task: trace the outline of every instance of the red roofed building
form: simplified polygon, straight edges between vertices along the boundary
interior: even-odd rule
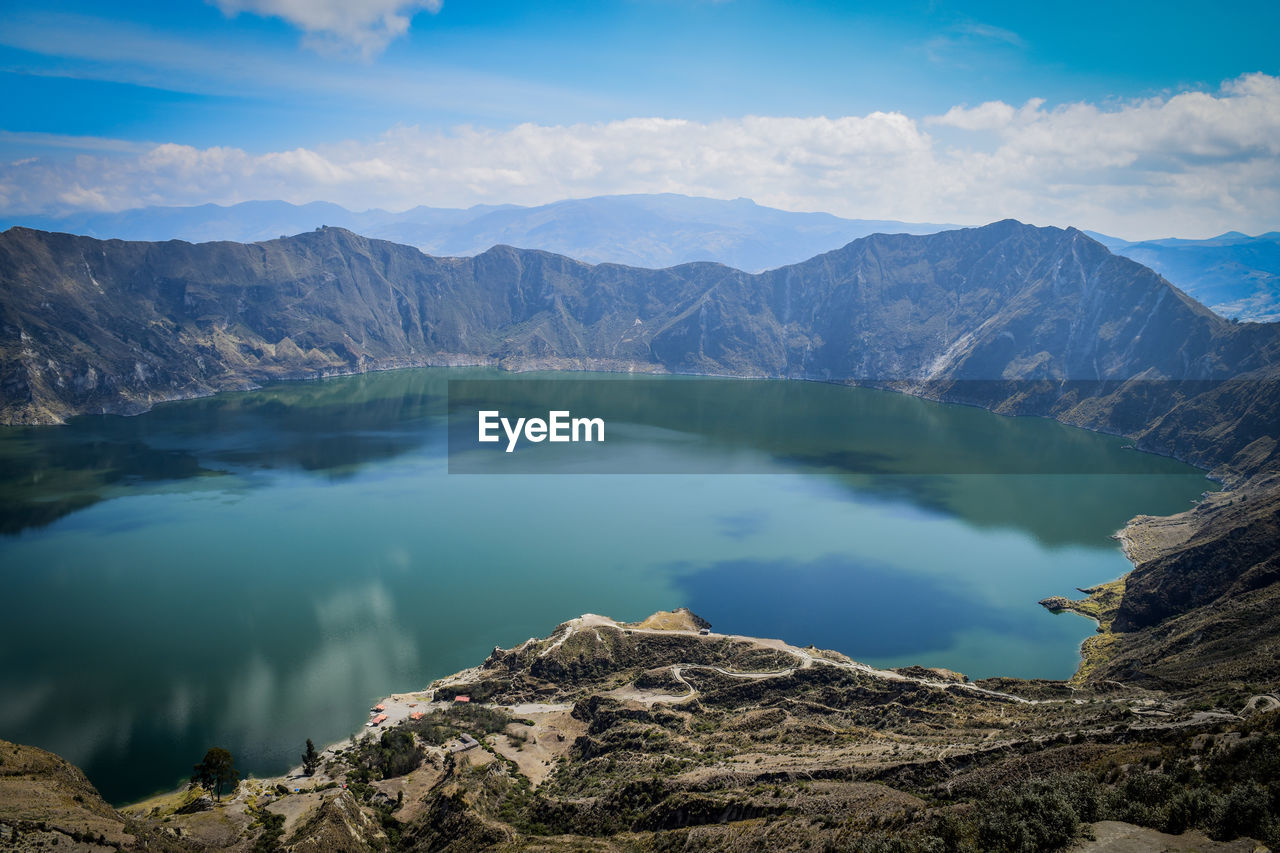
[[[465,695],[458,695],[453,698],[455,702],[469,703],[471,701],[469,696]]]

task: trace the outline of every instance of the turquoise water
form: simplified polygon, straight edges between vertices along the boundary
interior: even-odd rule
[[[540,463],[460,450],[450,457],[445,402],[450,378],[496,376],[482,371],[414,370],[295,384],[166,405],[138,418],[84,417],[65,427],[0,429],[0,566],[6,591],[0,630],[0,737],[52,749],[81,766],[109,800],[122,803],[175,784],[213,744],[230,748],[242,770],[274,774],[297,762],[304,740],[335,742],[360,726],[370,701],[477,663],[497,644],[509,647],[586,611],[635,620],[655,610],[687,605],[722,630],[835,648],[874,665],[943,665],[971,675],[1070,676],[1092,622],[1041,610],[1036,600],[1114,578],[1129,568],[1110,536],[1133,514],[1178,512],[1210,485],[1200,472],[1169,460],[1122,450],[1126,442],[1037,419],[1012,419],[878,391],[805,383],[572,377],[573,411],[606,410],[614,468],[667,474],[574,474],[577,445],[560,445]],[[661,405],[663,382],[678,390],[679,405]],[[619,400],[641,401],[620,415]]]

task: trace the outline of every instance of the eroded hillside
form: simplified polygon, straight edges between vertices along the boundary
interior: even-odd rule
[[[768,640],[715,634],[685,610],[629,625],[587,614],[510,650],[496,649],[484,664],[383,703],[388,722],[323,752],[316,776],[244,781],[235,794],[215,803],[197,787],[113,812],[85,785],[86,805],[38,798],[22,800],[68,837],[93,815],[112,843],[128,849],[437,850],[518,849],[563,850],[771,849],[944,850],[1088,849],[1093,823],[1104,837],[1163,833],[1206,832],[1179,839],[1204,850],[1255,849],[1243,836],[1276,840],[1274,770],[1280,755],[1280,701],[1239,682],[1223,683],[1214,696],[1156,691],[1105,681],[1080,685],[1000,679],[974,683],[953,672],[920,668],[877,670],[835,653]],[[34,821],[6,797],[0,824],[34,832]],[[60,775],[49,771],[43,781],[52,792]]]

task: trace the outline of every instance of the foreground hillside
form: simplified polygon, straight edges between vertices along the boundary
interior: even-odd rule
[[[56,837],[70,849],[235,850],[909,850],[1102,850],[1105,839],[1128,838],[1128,849],[1256,850],[1254,840],[1279,841],[1280,699],[1251,692],[1264,687],[1223,681],[1213,695],[1147,690],[1104,681],[1075,685],[1002,679],[973,683],[945,669],[876,670],[832,652],[710,632],[688,611],[675,611],[629,625],[590,614],[563,624],[545,638],[493,653],[482,665],[387,701],[388,724],[322,753],[316,776],[244,781],[236,792],[215,803],[197,787],[116,811],[105,806],[78,773],[47,753],[5,744],[0,790],[0,831],[16,849],[39,849]]]

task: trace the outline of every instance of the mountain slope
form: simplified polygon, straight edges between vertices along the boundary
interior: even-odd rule
[[[87,851],[95,850],[142,849],[153,832],[143,832],[107,804],[81,771],[57,755],[40,749],[0,740],[0,844],[5,850],[22,851],[59,848]]]
[[[855,238],[881,233],[931,234],[957,226],[878,220],[845,219],[822,213],[798,213],[759,206],[747,199],[723,200],[668,194],[635,194],[566,200],[533,207],[479,205],[466,209],[418,207],[397,213],[374,209],[356,213],[335,204],[315,202],[298,206],[281,201],[249,201],[229,206],[149,207],[116,212],[20,217],[0,223],[105,238],[154,241],[170,240],[255,242],[308,231],[324,225],[345,228],[370,237],[406,244],[439,256],[472,256],[500,244],[553,252],[593,263],[619,263],[654,268],[698,261],[717,262],[748,271],[772,269],[839,248]],[[1256,322],[1280,320],[1280,232],[1251,237],[1234,231],[1206,240],[1168,239],[1134,242],[1086,231],[1113,252],[1150,267],[1221,316]]]
[[[691,264],[660,270],[587,264],[544,252],[497,247],[473,258],[435,258],[406,247],[331,228],[258,244],[125,243],[13,228],[0,237],[1,411],[6,422],[52,422],[82,411],[140,412],[155,401],[198,395],[283,377],[304,377],[410,365],[476,363],[512,368],[637,370],[804,378],[883,385],[1008,413],[1050,415],[1074,424],[1135,436],[1145,446],[1208,466],[1229,463],[1238,452],[1274,432],[1280,395],[1272,393],[1280,351],[1280,326],[1228,324],[1144,267],[1113,254],[1080,232],[1006,222],[925,236],[876,235],[798,264],[754,276],[716,264]],[[1267,463],[1252,453],[1249,471]]]

